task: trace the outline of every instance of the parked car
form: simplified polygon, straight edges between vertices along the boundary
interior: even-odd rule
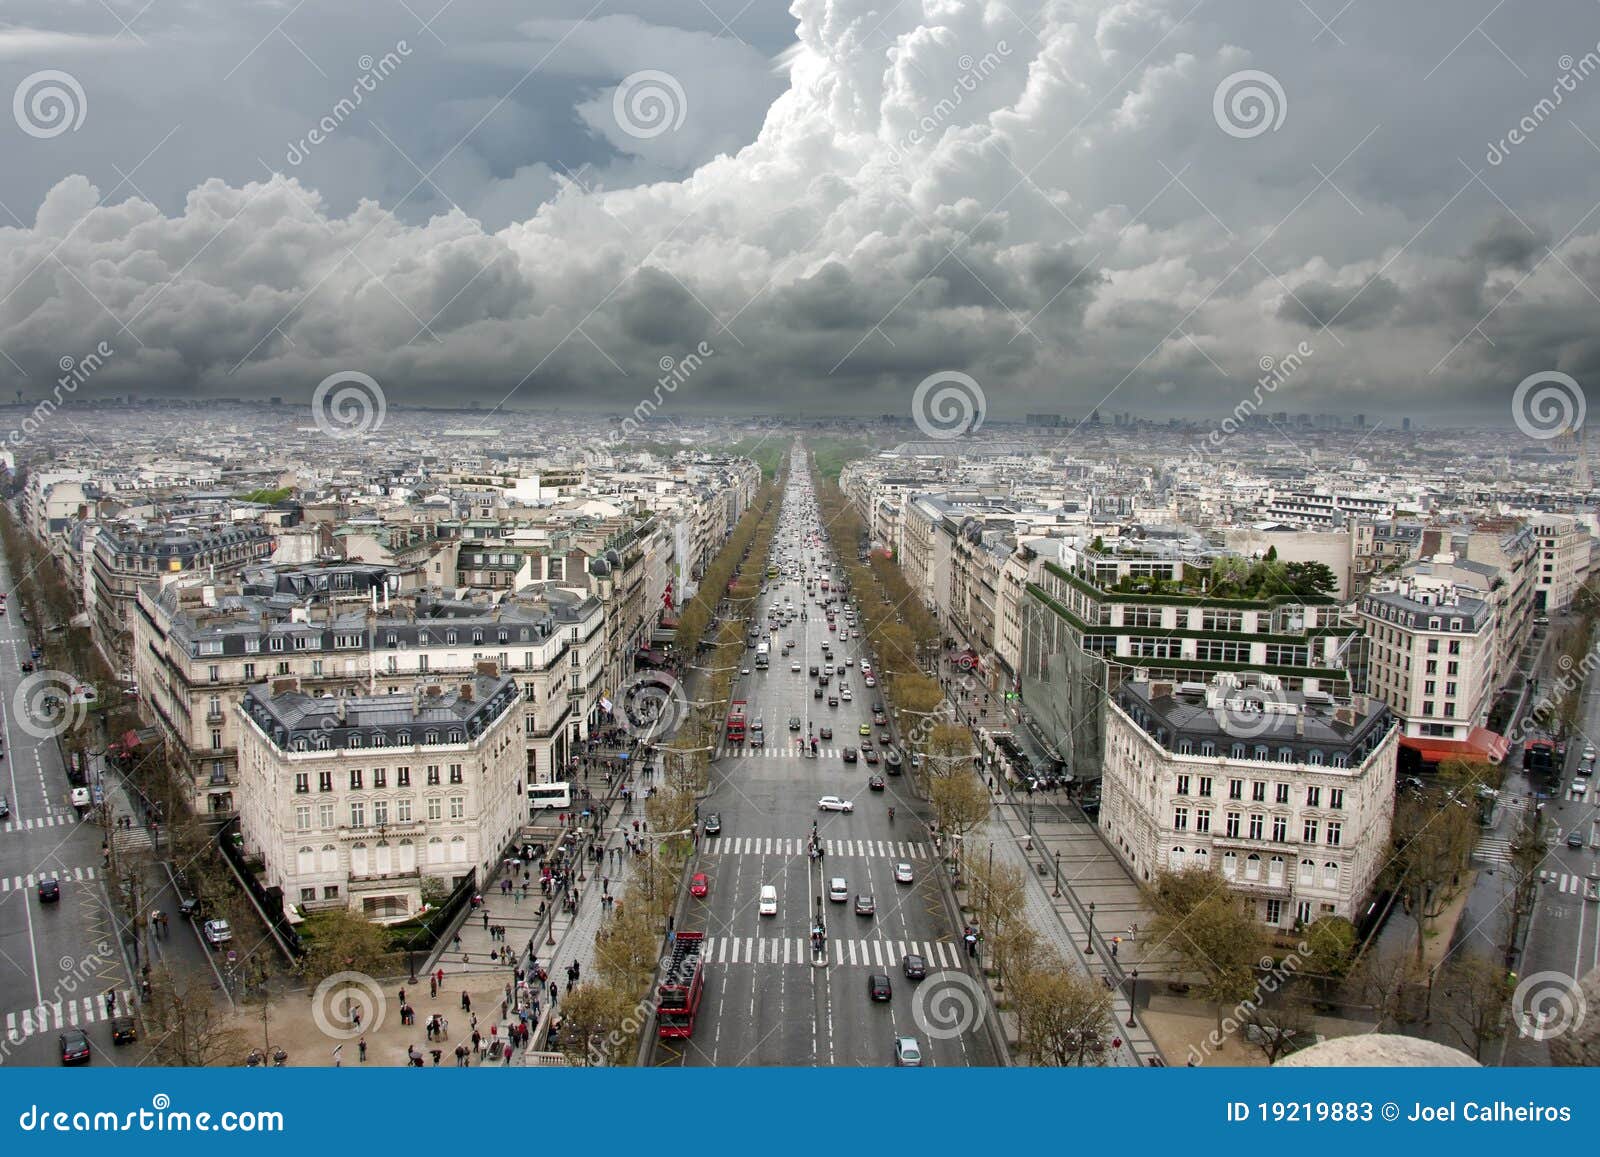
[[[218,948],[232,941],[231,926],[227,920],[221,918],[206,921],[203,927],[203,935],[206,942],[213,948]]]

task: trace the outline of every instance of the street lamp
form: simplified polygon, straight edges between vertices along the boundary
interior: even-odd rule
[[[1094,932],[1094,922],[1096,906],[1093,900],[1088,905],[1088,923],[1087,940],[1085,950],[1085,955],[1094,955],[1094,950],[1093,940]]]
[[[1137,994],[1138,971],[1135,967],[1130,973],[1130,1010],[1128,1019],[1125,1027],[1132,1029],[1137,1027],[1135,1015]]]
[[[1056,883],[1054,893],[1054,898],[1060,898],[1062,894],[1061,889],[1061,869],[1060,865],[1061,853],[1059,849],[1054,851]]]

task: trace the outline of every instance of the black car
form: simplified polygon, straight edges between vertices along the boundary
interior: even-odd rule
[[[869,996],[872,1001],[889,1001],[892,997],[892,989],[889,975],[879,973],[869,975],[868,982]]]
[[[885,790],[885,783],[882,777],[878,775],[872,775],[868,781],[868,788],[872,791],[881,791]]]
[[[926,975],[926,961],[920,954],[905,954],[902,959],[902,971],[907,979],[916,980],[923,980]]]
[[[40,878],[37,885],[37,894],[41,903],[53,903],[60,901],[60,884],[58,878],[51,876]]]
[[[819,666],[813,663],[809,668],[809,672],[810,676],[815,677],[819,675]]]
[[[822,687],[818,686],[813,689],[813,697],[816,699],[821,700],[825,694]]]
[[[719,813],[709,813],[703,822],[703,831],[705,835],[719,835],[722,829],[722,822]]]
[[[831,740],[833,737],[833,731],[831,727],[825,725],[819,728],[819,737],[824,740]]]
[[[59,1038],[60,1057],[62,1065],[71,1065],[89,1063],[91,1056],[91,1046],[87,1036],[83,1030],[75,1028],[69,1028],[60,1033]]]
[[[133,1016],[119,1015],[111,1018],[111,1032],[114,1045],[121,1045],[136,1041],[138,1037],[137,1026]]]
[[[845,763],[853,763],[857,762],[858,756],[857,750],[853,747],[846,746],[842,752],[842,757]]]

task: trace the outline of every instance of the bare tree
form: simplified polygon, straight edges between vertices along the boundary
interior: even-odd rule
[[[1458,953],[1440,972],[1434,985],[1442,999],[1436,998],[1443,1021],[1477,1060],[1482,1061],[1485,1046],[1504,1036],[1511,995],[1504,968],[1479,956]]]
[[[209,978],[194,971],[171,972],[164,966],[152,973],[150,998],[143,1011],[151,1056],[158,1064],[177,1067],[205,1067],[242,1063],[249,1046],[243,1030],[229,1023],[217,1007]]]
[[[1454,800],[1438,792],[1405,794],[1397,803],[1392,833],[1393,847],[1389,871],[1417,928],[1416,960],[1422,962],[1426,937],[1434,919],[1443,912],[1459,888],[1479,836],[1476,809],[1458,795]]]

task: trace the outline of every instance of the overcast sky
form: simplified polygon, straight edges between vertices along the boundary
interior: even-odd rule
[[[997,417],[1039,410],[1223,413],[1256,391],[1262,364],[1301,351],[1263,408],[1509,423],[1513,389],[1530,374],[1562,370],[1584,387],[1600,380],[1600,12],[1595,0],[1349,0],[794,0],[411,0],[2,0],[0,94],[14,96],[0,136],[0,388],[43,396],[62,364],[104,342],[114,351],[87,390],[305,398],[332,371],[369,373],[391,399],[630,408],[660,393],[661,366],[706,349],[666,405],[904,414],[928,374],[968,373]]]

